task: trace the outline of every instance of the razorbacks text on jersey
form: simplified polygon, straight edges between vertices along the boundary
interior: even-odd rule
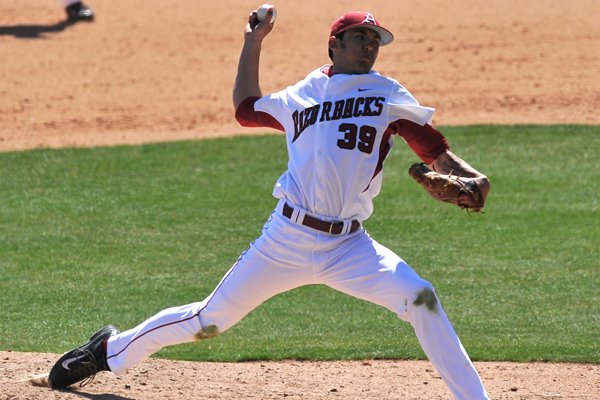
[[[364,75],[329,74],[326,66],[313,71],[303,80],[283,90],[252,101],[255,113],[266,113],[276,121],[247,112],[237,112],[238,120],[248,126],[270,126],[286,131],[289,158],[288,169],[277,181],[273,193],[276,198],[286,200],[319,217],[347,220],[366,220],[373,211],[372,199],[380,192],[384,161],[394,143],[394,136],[398,134],[403,136],[419,157],[426,162],[430,162],[448,148],[447,142],[430,124],[434,110],[420,105],[410,92],[395,80],[381,75],[374,71]]]

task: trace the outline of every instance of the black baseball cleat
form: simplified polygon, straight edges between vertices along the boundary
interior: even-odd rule
[[[48,379],[50,387],[54,389],[62,389],[78,382],[83,381],[79,386],[83,386],[93,380],[97,372],[104,371],[110,371],[106,357],[106,343],[108,338],[119,333],[118,329],[112,325],[108,325],[97,332],[91,337],[87,343],[64,354],[55,364],[51,370]]]
[[[86,21],[93,21],[94,17],[93,11],[86,5],[81,2],[76,2],[66,7],[66,11],[69,22]]]

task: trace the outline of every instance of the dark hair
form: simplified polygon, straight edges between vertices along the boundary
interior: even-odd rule
[[[342,32],[335,35],[336,39],[338,39],[342,40],[345,32]],[[333,54],[332,50],[328,47],[328,53],[330,60],[334,61],[333,60]]]

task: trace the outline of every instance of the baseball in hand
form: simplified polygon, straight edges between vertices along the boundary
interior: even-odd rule
[[[259,21],[263,21],[267,18],[268,12],[271,8],[272,10],[272,15],[270,23],[274,23],[276,19],[277,15],[277,12],[275,8],[272,4],[266,3],[262,5],[261,5],[257,11],[257,17]]]

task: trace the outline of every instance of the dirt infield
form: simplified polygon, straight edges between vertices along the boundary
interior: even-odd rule
[[[0,151],[48,147],[115,145],[200,138],[257,132],[235,125],[230,97],[247,13],[261,3],[242,0],[167,2],[156,0],[88,1],[98,16],[94,24],[63,24],[64,13],[59,0],[1,0],[0,11]],[[402,82],[423,104],[437,108],[434,122],[439,125],[485,124],[558,123],[600,124],[600,24],[600,2],[596,0],[553,1],[549,0],[506,1],[461,0],[383,1],[373,2],[340,0],[322,7],[322,1],[300,0],[274,2],[279,12],[276,28],[263,45],[261,79],[264,94],[300,80],[312,69],[327,62],[326,41],[332,20],[348,9],[370,9],[396,36],[395,43],[382,49],[375,69]],[[449,393],[428,362],[382,361],[309,363],[297,362],[221,364],[150,360],[119,378],[104,374],[78,392],[58,392],[17,380],[47,372],[57,355],[1,351],[0,356],[0,399],[197,399],[269,399],[280,398],[325,399],[450,399]],[[550,364],[476,363],[493,399],[600,399],[600,365]]]
[[[355,400],[375,399],[380,400],[443,400],[452,398],[440,378],[428,361],[387,361],[377,360],[329,362],[304,362],[300,361],[236,363],[173,362],[166,360],[150,359],[119,377],[105,373],[98,374],[93,382],[82,388],[64,391],[54,391],[22,380],[35,375],[46,373],[56,359],[55,354],[35,354],[0,352],[0,400],[92,399],[115,400],[137,399],[148,400],[171,399],[214,399],[231,400],[254,399],[332,399]],[[600,366],[587,364],[503,363],[479,362],[476,366],[492,399],[503,400],[546,399],[596,400],[600,391]]]
[[[125,2],[88,1],[97,13],[96,23],[65,26],[59,0],[9,0],[0,1],[0,81],[0,151],[38,147],[88,146],[199,138],[232,134],[250,134],[256,131],[239,128],[232,117],[231,93],[246,15],[256,3],[242,0],[207,0],[167,6],[160,0],[129,0]],[[328,62],[325,48],[331,22],[345,10],[369,8],[397,37],[393,44],[381,49],[376,69],[399,80],[425,105],[437,108],[434,123],[445,125],[484,123],[567,123],[600,124],[600,90],[600,29],[596,19],[600,12],[598,0],[554,1],[550,0],[506,1],[463,0],[451,2],[440,0],[410,1],[335,1],[323,9],[319,0],[277,1],[279,15],[274,32],[265,40],[261,75],[263,92],[267,93],[302,79],[310,70]]]

